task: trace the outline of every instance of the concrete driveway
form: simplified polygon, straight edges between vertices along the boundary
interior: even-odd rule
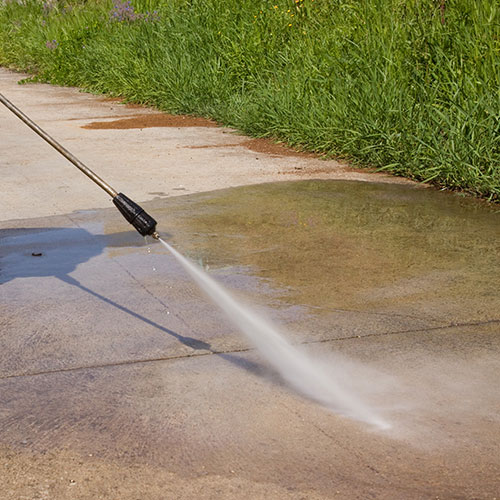
[[[284,328],[289,339],[319,362],[329,364],[338,381],[392,424],[385,432],[331,412],[294,391],[197,288],[160,244],[144,241],[113,208],[107,196],[10,113],[0,108],[1,179],[0,259],[0,497],[4,499],[337,498],[497,498],[500,490],[500,327],[498,213],[483,203],[292,151],[265,141],[255,141],[201,119],[173,117],[68,89],[36,84],[16,85],[22,76],[0,69],[0,91],[115,188],[142,204],[159,222],[160,231],[215,278]]]

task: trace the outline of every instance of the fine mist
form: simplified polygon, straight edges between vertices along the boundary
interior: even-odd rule
[[[318,402],[332,411],[369,424],[380,429],[387,429],[392,427],[348,390],[340,385],[338,380],[342,378],[340,372],[336,378],[334,369],[326,370],[325,366],[310,357],[290,344],[277,328],[248,307],[244,306],[233,298],[230,293],[208,275],[199,267],[188,260],[167,243],[160,238],[160,242],[171,252],[198,285],[227,316],[234,326],[244,333],[249,340],[290,385],[304,395]]]

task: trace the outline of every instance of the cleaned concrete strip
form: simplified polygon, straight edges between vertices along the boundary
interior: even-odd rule
[[[19,471],[23,465],[37,464],[39,456],[49,457],[41,475],[34,473],[37,482],[27,490],[34,495],[48,478],[52,491],[77,483],[82,498],[91,498],[91,491],[102,479],[94,476],[102,472],[121,498],[135,498],[124,488],[123,475],[148,473],[150,481],[142,485],[149,498],[163,498],[159,486],[168,478],[170,488],[185,489],[184,479],[192,478],[195,483],[206,476],[209,489],[202,497],[211,498],[217,490],[222,498],[247,498],[264,486],[278,498],[309,497],[309,491],[322,498],[332,498],[338,490],[341,498],[394,498],[465,497],[494,498],[498,473],[498,412],[494,402],[499,349],[498,336],[489,328],[461,329],[427,337],[426,342],[392,338],[381,345],[371,339],[344,345],[343,352],[353,357],[362,352],[364,356],[370,355],[372,366],[383,366],[386,372],[398,372],[398,384],[388,382],[383,391],[379,383],[370,400],[386,400],[384,391],[393,391],[399,396],[392,411],[398,425],[390,437],[367,432],[360,425],[337,418],[315,405],[296,397],[269,372],[256,355],[239,354],[236,363],[224,356],[199,357],[173,361],[90,370],[0,381],[3,414],[0,428],[4,445],[9,445],[9,464],[2,479],[13,485],[13,492],[26,490],[26,475]],[[457,349],[472,348],[464,363],[450,353],[448,340]],[[243,482],[246,489],[236,494],[219,490],[226,482],[233,487]],[[315,354],[326,356],[324,345]],[[76,469],[70,464],[78,460],[82,465]],[[390,349],[390,358],[383,350]]]

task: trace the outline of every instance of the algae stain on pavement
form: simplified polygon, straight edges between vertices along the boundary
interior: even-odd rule
[[[495,208],[478,201],[419,187],[345,181],[318,181],[312,180],[247,186],[168,200],[167,207],[155,202],[152,209],[161,222],[158,226],[175,235],[172,241],[181,251],[212,266],[242,265],[286,291],[281,298],[286,301],[320,308],[373,310],[414,314],[446,321],[489,320],[498,315],[500,303],[496,293],[500,276],[500,252],[497,241],[500,217]]]

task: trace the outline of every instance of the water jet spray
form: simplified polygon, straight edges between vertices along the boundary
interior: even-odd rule
[[[326,368],[293,346],[277,328],[250,308],[241,304],[232,297],[230,293],[214,280],[200,268],[188,260],[162,239],[156,231],[157,222],[138,205],[122,193],[116,191],[44,131],[9,101],[0,94],[0,101],[26,124],[112,197],[113,202],[123,216],[143,236],[151,236],[156,239],[169,250],[199,286],[218,305],[228,318],[259,350],[290,385],[309,398],[336,412],[370,424],[380,429],[387,429],[391,426],[364,404],[354,395],[339,385]]]
[[[114,204],[129,223],[143,236],[151,236],[156,239],[160,238],[156,229],[157,221],[151,216],[141,207],[125,195],[116,191],[106,182],[85,165],[71,153],[48,134],[35,123],[19,109],[0,93],[0,102],[4,105],[35,132],[75,166],[111,196]]]

